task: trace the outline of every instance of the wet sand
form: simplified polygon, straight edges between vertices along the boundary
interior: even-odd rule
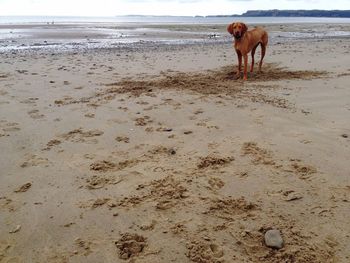
[[[0,144],[1,148],[0,205],[0,262],[350,262],[349,192],[350,88],[349,41],[344,37],[280,41],[271,40],[262,74],[254,73],[247,82],[233,79],[232,74],[236,60],[231,44],[225,41],[202,44],[180,45],[141,45],[130,48],[92,49],[66,52],[18,51],[3,53],[0,68]],[[285,246],[278,250],[266,247],[263,234],[270,229],[280,229]]]

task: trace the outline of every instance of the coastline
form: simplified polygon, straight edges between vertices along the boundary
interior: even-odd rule
[[[38,24],[0,25],[0,52],[9,52],[25,50],[36,52],[69,52],[84,51],[88,49],[109,49],[127,47],[147,47],[167,45],[212,45],[228,43],[232,40],[226,31],[226,24],[163,24],[123,23],[118,25],[109,23],[105,24],[85,23],[87,24]],[[350,23],[342,24],[329,24],[325,31],[325,27],[322,23],[304,24],[296,24],[280,23],[276,24],[263,24],[270,36],[270,42],[274,44],[278,42],[301,41],[305,39],[330,39],[341,38],[346,39],[350,38]],[[249,24],[250,28],[262,25],[256,24]]]
[[[148,36],[150,42],[119,45],[109,48],[71,48],[10,50],[1,53],[0,76],[0,138],[2,174],[0,180],[0,262],[129,262],[280,262],[286,260],[301,262],[349,262],[349,171],[348,166],[350,126],[349,119],[349,42],[347,37],[278,38],[279,32],[328,32],[336,28],[349,31],[349,25],[281,25],[269,25],[268,30],[273,32],[263,68],[265,74],[252,74],[247,82],[232,80],[230,74],[237,64],[230,37],[225,35],[224,26],[219,26],[212,32],[220,34],[221,40],[208,39],[209,26],[198,27],[190,25],[170,33],[157,30]],[[268,249],[263,242],[264,231],[278,227],[286,244],[282,250]],[[177,39],[187,31],[186,39],[197,39],[199,33],[206,32],[199,43],[176,45],[151,42],[155,37]],[[33,41],[50,41],[45,33],[41,39],[33,35]],[[133,250],[128,247],[131,242],[139,249]]]

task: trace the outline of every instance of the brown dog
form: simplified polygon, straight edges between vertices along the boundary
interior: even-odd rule
[[[252,60],[251,65],[250,72],[253,72],[254,64],[254,57],[256,49],[260,43],[261,45],[261,59],[259,65],[259,72],[261,72],[262,63],[265,55],[268,41],[268,35],[266,31],[260,27],[256,27],[255,29],[248,31],[246,24],[238,22],[228,25],[227,30],[235,39],[234,46],[236,52],[238,57],[238,69],[236,75],[238,79],[240,76],[242,61],[242,55],[244,60],[244,75],[243,79],[247,81],[247,77],[248,55],[251,51]]]

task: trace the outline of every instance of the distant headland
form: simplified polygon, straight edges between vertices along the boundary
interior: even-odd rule
[[[231,15],[213,16],[210,17],[229,17],[233,16],[248,17],[323,17],[346,18],[350,18],[350,10],[281,10],[276,9],[272,10],[250,10],[246,12],[241,15]]]

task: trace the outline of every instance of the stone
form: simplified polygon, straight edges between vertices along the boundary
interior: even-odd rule
[[[281,233],[279,230],[273,229],[272,230],[268,230],[265,234],[265,242],[266,246],[277,249],[279,249],[283,248],[284,244],[284,242],[282,238]]]
[[[12,233],[10,234],[15,233],[16,233],[20,231],[21,227],[21,225],[17,225],[15,229],[12,230],[8,233]]]
[[[28,191],[31,187],[32,185],[31,183],[27,183],[23,185],[14,191],[14,192],[19,193]]]

